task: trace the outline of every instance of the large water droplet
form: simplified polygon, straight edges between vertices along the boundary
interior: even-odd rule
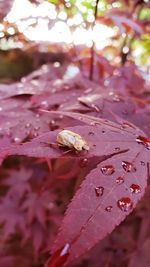
[[[116,178],[116,183],[120,185],[120,184],[124,183],[124,178],[120,176],[121,177]]]
[[[110,205],[111,206],[108,206],[104,209],[108,212],[112,212],[111,211],[113,207]]]
[[[130,198],[126,197],[121,198],[120,200],[118,200],[117,204],[120,209],[125,212],[127,212],[131,210],[133,206],[133,204]]]
[[[132,184],[130,187],[131,194],[132,193],[140,193],[141,191],[141,187],[137,184]]]
[[[95,188],[95,192],[97,197],[102,196],[104,192],[104,187],[100,186],[96,187]]]
[[[136,139],[136,142],[143,145],[148,149],[150,150],[150,139],[148,139],[142,136],[138,136]]]
[[[122,165],[123,169],[127,172],[136,172],[136,169],[134,165],[133,164],[133,163],[126,161],[122,161]]]
[[[115,171],[114,167],[111,165],[106,165],[101,168],[101,172],[105,175],[112,175]]]

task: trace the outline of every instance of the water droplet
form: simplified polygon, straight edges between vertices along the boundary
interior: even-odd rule
[[[40,128],[39,124],[38,126],[37,124],[34,128],[35,131],[38,131]]]
[[[112,212],[111,211],[113,207],[110,205],[111,206],[108,206],[104,209],[108,212]]]
[[[136,172],[136,169],[134,165],[133,164],[133,163],[126,161],[122,161],[122,165],[123,169],[127,172]]]
[[[122,99],[121,98],[119,95],[114,95],[113,98],[113,102],[121,102]]]
[[[104,192],[104,187],[100,186],[96,187],[95,188],[95,192],[97,197],[102,196]]]
[[[115,171],[114,167],[111,165],[105,165],[107,166],[103,166],[101,169],[101,172],[105,175],[112,175]]]
[[[58,129],[58,125],[57,125],[55,120],[51,120],[50,123],[50,127],[51,131],[53,131],[57,129]]]
[[[57,61],[53,63],[53,65],[55,68],[59,68],[61,66],[60,62],[57,62]]]
[[[47,109],[49,106],[48,102],[45,100],[44,99],[41,103],[41,107]]]
[[[27,128],[31,127],[31,124],[29,123],[28,122],[25,126],[25,128]]]
[[[92,132],[87,133],[92,136],[95,134]]]
[[[35,137],[39,136],[38,135],[38,133],[36,132],[32,135]]]
[[[21,143],[21,138],[17,137],[15,137],[14,136],[13,141],[17,144]]]
[[[132,184],[130,187],[131,194],[132,193],[140,193],[141,191],[141,187],[137,184]]]
[[[115,147],[115,151],[120,151],[120,147]]]
[[[84,168],[85,167],[86,167],[88,163],[88,159],[86,158],[82,159],[81,159],[79,163],[80,167]]]
[[[120,209],[125,212],[127,212],[131,210],[133,206],[133,204],[130,198],[126,197],[121,198],[120,200],[118,200],[117,204]]]
[[[150,139],[148,139],[142,136],[138,136],[136,139],[136,142],[143,145],[148,149],[150,150]]]
[[[119,176],[116,180],[116,183],[120,185],[120,184],[124,183],[124,178],[120,176],[120,178]]]
[[[36,113],[35,117],[38,118],[40,117],[40,114],[38,113]]]

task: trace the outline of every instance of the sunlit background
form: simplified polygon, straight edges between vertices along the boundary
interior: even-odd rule
[[[64,42],[68,44],[74,43],[75,45],[84,44],[88,46],[92,46],[92,39],[95,41],[97,48],[102,48],[110,43],[109,38],[115,34],[115,31],[105,25],[101,24],[95,25],[94,30],[90,29],[85,29],[83,18],[79,13],[74,15],[74,17],[67,19],[67,14],[62,10],[57,15],[57,12],[54,4],[48,2],[44,2],[37,6],[33,5],[27,0],[15,0],[13,7],[11,11],[7,17],[9,22],[15,22],[18,26],[19,31],[24,33],[26,37],[31,40],[38,41],[47,41],[55,43]],[[94,20],[93,10],[89,9],[89,13],[86,20],[91,24]],[[77,6],[80,11],[84,11],[85,7],[81,5],[81,0],[77,0]],[[78,27],[73,31],[69,30],[74,25]],[[9,33],[10,31],[13,35],[13,29],[9,29]],[[37,22],[36,27],[34,24]]]
[[[121,64],[121,57],[119,53],[122,49],[123,54],[127,54],[129,50],[128,43],[123,48],[122,45],[127,35],[129,42],[132,40],[132,48],[129,53],[135,64],[139,66],[140,69],[146,72],[149,72],[150,58],[150,53],[149,49],[150,39],[147,34],[141,34],[140,37],[133,38],[134,34],[134,28],[131,35],[120,25],[116,23],[112,26],[98,19],[96,23],[94,23],[95,20],[94,15],[95,1],[71,0],[65,0],[65,9],[63,3],[61,6],[61,0],[59,7],[52,1],[37,1],[41,3],[39,5],[33,4],[28,0],[15,0],[12,8],[5,19],[3,24],[0,24],[0,46],[2,50],[7,50],[11,48],[15,48],[26,49],[23,38],[14,38],[15,32],[17,26],[17,31],[25,36],[26,39],[30,46],[33,44],[40,44],[41,48],[40,49],[46,50],[46,45],[56,44],[67,48],[73,46],[91,47],[94,40],[95,47],[100,53],[114,64]],[[109,4],[104,0],[99,2],[98,9],[101,13],[100,15],[104,16],[112,10],[121,10],[121,1],[119,1]],[[148,18],[148,13],[150,16],[150,11],[143,8],[142,19]],[[67,14],[67,10],[72,10],[72,7],[76,9],[69,15]],[[5,38],[5,34],[10,36]],[[7,26],[5,30],[5,21]]]

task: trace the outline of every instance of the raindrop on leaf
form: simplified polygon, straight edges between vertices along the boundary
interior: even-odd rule
[[[148,139],[142,136],[138,136],[136,139],[136,142],[143,145],[148,149],[150,150],[150,139]]]
[[[115,171],[114,167],[111,165],[105,165],[107,166],[103,166],[101,169],[101,172],[105,175],[112,175]]]
[[[116,183],[120,185],[120,184],[124,183],[124,178],[120,176],[120,178],[119,176],[116,180]]]
[[[102,196],[104,192],[104,187],[100,186],[96,187],[95,188],[95,192],[97,197]]]
[[[113,207],[110,205],[111,206],[108,206],[104,209],[108,212],[112,212],[111,211]]]
[[[120,151],[120,147],[115,147],[115,151]]]
[[[25,128],[27,128],[31,127],[31,124],[29,123],[28,122],[25,126]]]
[[[95,134],[92,132],[87,133],[92,136]]]
[[[127,172],[136,172],[136,169],[134,165],[133,164],[133,163],[126,161],[122,161],[122,165],[123,169]]]
[[[21,139],[19,137],[15,137],[14,136],[13,141],[17,144],[21,143]]]
[[[132,193],[140,193],[141,191],[141,187],[137,184],[132,184],[130,187],[131,194]]]
[[[130,198],[128,197],[125,197],[121,198],[119,201],[118,199],[117,205],[122,211],[127,212],[131,210],[133,206],[133,204]]]

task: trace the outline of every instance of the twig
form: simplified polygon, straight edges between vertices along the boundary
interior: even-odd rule
[[[93,80],[94,65],[95,50],[95,44],[94,40],[92,40],[91,55],[91,62],[90,66],[89,79],[92,80]],[[96,4],[94,14],[94,21],[92,27],[93,30],[96,23],[97,18],[98,6],[99,0],[96,0]]]

